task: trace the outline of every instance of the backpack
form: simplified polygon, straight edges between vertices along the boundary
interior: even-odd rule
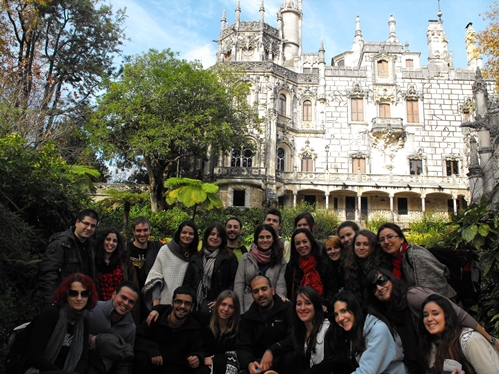
[[[480,286],[481,272],[477,267],[472,254],[469,251],[442,247],[436,247],[427,249],[443,264],[449,269],[450,275],[448,281],[449,285],[457,292],[458,302],[462,303],[464,309],[468,309],[478,301]]]
[[[5,374],[16,374],[20,371],[20,366],[26,354],[31,333],[33,325],[30,321],[16,327],[9,335],[7,343],[5,347]]]

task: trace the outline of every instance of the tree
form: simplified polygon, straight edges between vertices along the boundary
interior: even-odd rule
[[[497,0],[495,0],[489,7],[489,11],[485,12],[484,16],[484,20],[490,20],[490,24],[482,31],[476,34],[479,54],[489,57],[485,65],[485,74],[490,77],[495,77],[499,82],[499,5]]]
[[[3,123],[11,126],[3,130],[20,134],[36,147],[49,140],[55,140],[68,132],[86,116],[88,107],[103,75],[111,74],[114,54],[119,53],[119,47],[124,37],[123,29],[124,11],[118,10],[114,15],[110,6],[98,4],[103,0],[2,0],[0,18],[0,95],[3,102],[8,104],[10,120]]]
[[[123,67],[122,74],[116,75],[114,81],[109,80],[105,86],[106,91],[98,100],[98,106],[90,128],[96,147],[108,159],[120,160],[125,167],[133,165],[147,170],[152,211],[157,212],[159,207],[164,208],[164,180],[176,170],[179,160],[186,159],[199,162],[207,160],[209,153],[227,152],[233,147],[239,147],[246,143],[245,134],[258,123],[257,112],[246,102],[250,86],[240,81],[240,72],[231,70],[227,67],[218,67],[208,70],[203,70],[200,64],[179,59],[177,55],[169,50],[161,51],[151,50],[141,55],[132,56]],[[198,169],[203,169],[200,163]]]
[[[136,189],[129,191],[119,191],[115,189],[111,188],[105,191],[109,196],[102,201],[100,205],[104,208],[111,207],[115,209],[123,205],[123,227],[122,231],[127,232],[131,207],[134,205],[143,203],[147,201],[149,197],[149,193],[145,192],[141,192]]]
[[[192,219],[194,221],[196,213],[197,207],[201,206],[207,210],[210,210],[216,208],[223,208],[223,203],[218,194],[219,187],[215,184],[211,183],[204,183],[200,180],[185,178],[170,178],[165,182],[166,194],[165,192],[167,204],[174,204],[175,202],[179,202],[188,208],[194,207]]]

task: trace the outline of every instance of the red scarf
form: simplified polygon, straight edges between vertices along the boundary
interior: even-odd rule
[[[394,260],[392,260],[393,269],[393,273],[397,278],[401,279],[402,277],[402,261],[404,256],[407,251],[408,245],[408,243],[404,241],[402,244],[397,256]]]
[[[314,256],[310,256],[308,260],[302,257],[299,258],[299,266],[302,270],[304,274],[300,284],[300,286],[310,286],[316,290],[323,297],[323,285],[319,274],[316,268],[317,262]]]

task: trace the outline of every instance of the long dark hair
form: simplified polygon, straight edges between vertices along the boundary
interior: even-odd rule
[[[291,334],[295,351],[302,356],[304,353],[303,349],[305,341],[307,344],[307,349],[305,353],[306,358],[310,358],[312,353],[314,353],[317,345],[317,335],[325,319],[325,318],[322,306],[322,299],[319,293],[314,288],[308,286],[300,287],[297,291],[293,302],[295,310],[292,314],[292,325]],[[298,296],[302,296],[310,300],[313,304],[315,315],[312,322],[313,327],[308,339],[306,338],[307,332],[305,325],[299,318],[296,311],[296,308]]]
[[[108,227],[98,232],[96,242],[96,257],[97,263],[104,263],[105,256],[104,252],[104,242],[108,235],[112,233],[116,235],[117,239],[117,244],[116,248],[111,255],[110,259],[110,263],[117,263],[121,261],[126,262],[129,256],[126,250],[123,237],[117,228],[113,227]]]
[[[293,221],[295,229],[300,220],[304,219],[306,220],[312,234],[314,233],[315,229],[315,221],[311,213],[309,212],[304,212],[300,213],[295,217]]]
[[[193,221],[187,220],[181,223],[178,227],[176,231],[173,239],[177,245],[181,246],[180,237],[181,232],[183,228],[187,226],[193,229],[194,233],[194,237],[192,242],[188,247],[188,251],[191,257],[195,253],[199,252],[198,251],[199,238],[198,229],[196,225]]]
[[[367,315],[371,314],[386,324],[394,338],[396,333],[391,324],[387,319],[371,307],[367,306],[362,306],[360,298],[352,292],[346,290],[342,290],[335,295],[332,302],[333,308],[336,302],[342,302],[346,303],[347,309],[354,317],[353,325],[350,331],[346,331],[335,322],[331,324],[327,334],[328,338],[326,340],[332,349],[333,355],[333,360],[343,362],[352,362],[353,358],[363,352],[366,348],[366,344],[364,332],[364,326]]]
[[[298,234],[303,233],[305,234],[310,242],[311,246],[311,255],[314,256],[318,263],[322,257],[320,253],[320,247],[310,231],[304,228],[301,228],[294,231],[292,235],[291,242],[290,260],[289,262],[290,266],[298,266],[299,255],[296,249],[294,239]]]
[[[375,234],[368,230],[361,230],[356,233],[352,243],[352,251],[345,251],[345,255],[343,261],[343,266],[345,273],[345,284],[346,288],[361,295],[364,287],[365,277],[365,272],[378,267],[381,265],[385,256],[384,253],[379,245]],[[368,239],[371,250],[367,258],[365,259],[360,259],[355,252],[355,245],[356,241],[359,236],[363,236]]]
[[[208,226],[203,235],[202,244],[203,248],[208,248],[208,245],[207,240],[213,229],[216,229],[221,238],[220,252],[222,252],[226,254],[230,252],[230,251],[227,247],[227,236],[226,231],[224,227],[221,223],[217,222],[214,222]]]
[[[465,372],[474,374],[475,370],[471,364],[466,358],[461,348],[460,339],[462,329],[457,317],[457,315],[449,300],[438,294],[432,294],[423,303],[421,309],[421,316],[419,324],[420,339],[419,340],[419,351],[424,367],[429,370],[429,361],[433,345],[438,339],[439,341],[435,354],[435,360],[433,366],[433,371],[439,373],[443,370],[443,363],[446,358],[451,358],[461,363]],[[445,318],[445,328],[439,338],[429,333],[426,329],[424,319],[424,308],[429,302],[434,302],[443,310]]]
[[[407,242],[402,230],[399,226],[393,223],[389,222],[388,222],[386,223],[385,223],[378,228],[377,235],[377,239],[379,243],[379,238],[381,231],[382,231],[387,228],[392,230],[397,234],[400,239],[406,242]]]
[[[271,257],[269,265],[272,268],[277,265],[280,265],[283,257],[283,247],[281,242],[274,229],[271,225],[265,224],[260,224],[255,228],[254,235],[254,243],[257,247],[258,245],[257,243],[259,234],[264,230],[268,230],[271,234],[273,239],[273,243],[270,249],[271,253]]]

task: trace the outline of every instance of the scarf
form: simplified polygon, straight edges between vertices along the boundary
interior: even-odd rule
[[[105,264],[107,263],[102,259],[97,261],[97,268],[98,272],[103,273],[110,273],[114,271],[119,264],[120,260],[118,254],[115,254],[111,256],[109,260],[109,264]]]
[[[319,274],[316,268],[317,262],[316,258],[313,256],[311,256],[307,259],[300,257],[299,260],[299,266],[302,270],[304,274],[300,284],[300,286],[310,286],[316,290],[323,297],[323,285]]]
[[[252,256],[256,260],[258,264],[266,265],[267,264],[271,261],[271,250],[263,251],[254,243],[253,242],[250,248],[250,252]]]
[[[77,311],[72,308],[67,302],[60,309],[59,314],[59,318],[46,346],[45,354],[49,362],[53,364],[55,361],[59,353],[67,333],[67,326],[69,321],[75,321],[75,326],[72,342],[64,364],[63,370],[72,372],[80,360],[83,349],[83,343],[84,339],[83,335],[84,325],[83,310]],[[26,371],[26,374],[40,373],[38,369],[32,367]]]
[[[208,293],[204,291],[211,289],[211,280],[214,268],[215,261],[218,254],[221,248],[218,248],[212,252],[208,251],[207,249],[203,249],[203,277],[201,281],[198,286],[197,293],[197,300],[198,306],[202,306],[207,294]]]
[[[392,271],[395,276],[396,277],[400,279],[402,278],[402,261],[404,256],[407,251],[408,245],[408,243],[404,241],[402,244],[400,249],[396,258],[392,260],[393,269]]]

